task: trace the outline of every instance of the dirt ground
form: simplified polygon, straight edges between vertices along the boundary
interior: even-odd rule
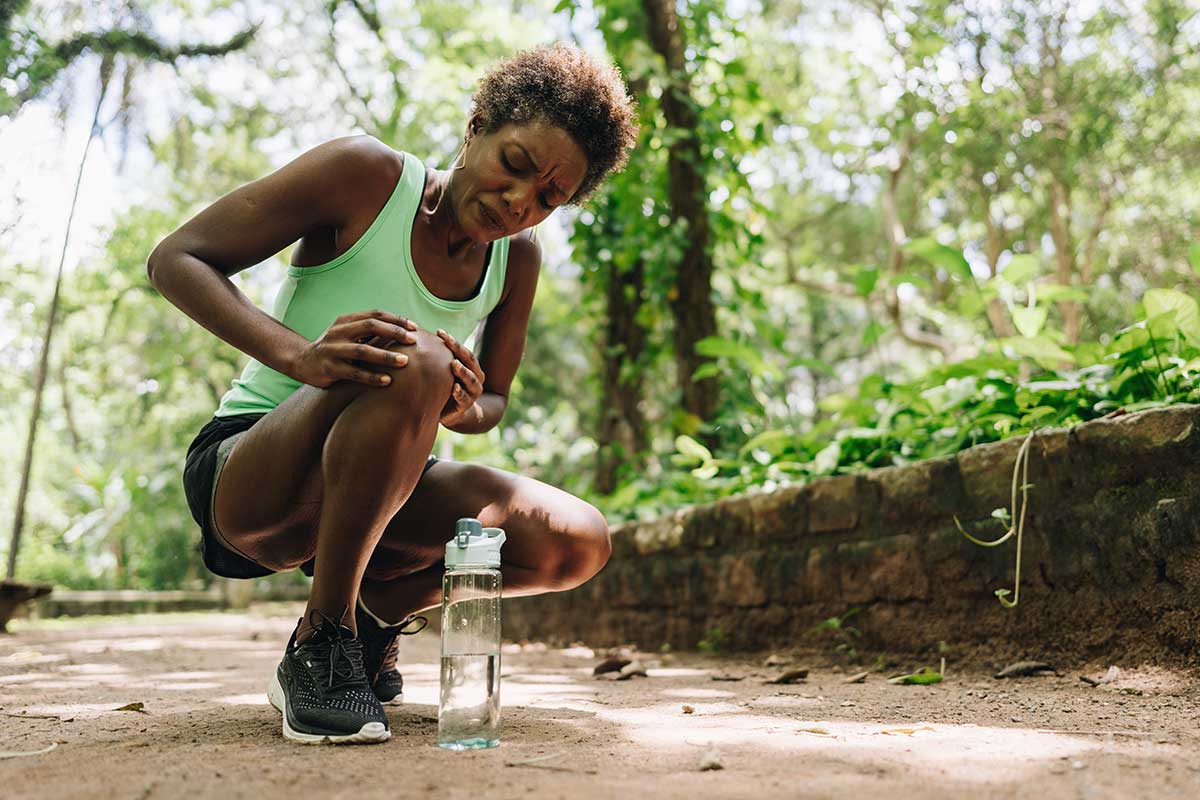
[[[869,674],[864,683],[846,684],[846,670],[814,653],[787,666],[764,667],[766,655],[641,654],[649,675],[618,682],[591,676],[602,655],[581,646],[555,650],[536,643],[506,646],[503,656],[503,745],[493,750],[457,754],[435,748],[438,638],[434,630],[405,640],[401,655],[408,704],[389,710],[393,739],[379,746],[303,746],[282,739],[279,713],[266,702],[265,687],[301,606],[273,604],[244,612],[156,615],[13,623],[14,635],[0,637],[0,798],[355,798],[761,798],[1007,798],[1035,793],[1045,798],[1200,798],[1200,683],[1194,675],[1122,663],[1117,679],[1093,688],[1078,676],[1099,677],[1110,665],[1098,664],[1049,676],[997,681],[984,669],[949,668],[942,684],[900,687],[885,680],[896,668]],[[775,685],[764,681],[795,665],[811,669],[803,683]],[[114,710],[131,703],[143,703],[141,711]],[[722,768],[702,771],[706,759]]]

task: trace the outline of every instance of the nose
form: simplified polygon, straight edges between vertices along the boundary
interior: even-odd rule
[[[532,195],[535,190],[533,186],[525,183],[516,182],[502,196],[510,214],[519,222],[523,220],[532,201]]]

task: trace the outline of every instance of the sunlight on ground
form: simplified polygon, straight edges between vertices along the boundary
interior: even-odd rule
[[[215,702],[228,705],[264,705],[269,704],[265,690],[260,692],[236,695],[231,695],[218,698],[215,698]]]

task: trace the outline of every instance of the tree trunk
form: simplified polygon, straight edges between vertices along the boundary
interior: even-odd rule
[[[1005,248],[1004,234],[1005,230],[1002,220],[998,225],[992,215],[992,194],[984,187],[985,199],[983,213],[986,230],[985,252],[989,269],[989,278],[994,278],[999,274],[998,261]],[[987,302],[987,315],[994,333],[998,337],[1010,337],[1015,335],[1015,331],[1010,321],[1003,302],[999,297],[993,297]]]
[[[87,141],[79,164],[72,202],[70,206],[58,270],[45,329],[35,382],[35,389],[16,505],[14,522],[10,543],[6,575],[10,581],[14,578],[32,467],[37,428],[40,419],[42,398],[48,370],[49,356],[59,303],[63,273],[72,223],[87,155],[97,130],[99,114],[107,91],[107,77],[103,68],[98,98]]]
[[[644,296],[644,262],[640,258],[623,275],[615,262],[609,262],[606,290],[606,316],[603,340],[603,367],[596,472],[596,490],[607,495],[616,489],[619,479],[619,470],[622,465],[639,471],[648,449],[648,431],[641,405],[644,374],[640,364],[645,348],[647,334],[637,318]]]
[[[894,278],[901,274],[904,264],[903,246],[908,235],[900,215],[899,200],[899,186],[902,174],[908,166],[912,143],[906,139],[902,142],[900,155],[896,165],[888,167],[884,180],[885,188],[881,198],[883,207],[886,238],[888,245],[888,273]],[[897,285],[893,279],[885,290],[885,306],[899,336],[909,343],[922,347],[939,350],[944,356],[949,357],[953,351],[950,343],[937,334],[905,326]]]
[[[1070,286],[1074,284],[1075,255],[1069,229],[1070,215],[1070,189],[1056,176],[1051,184],[1050,210],[1049,217],[1051,233],[1055,248],[1056,266],[1056,282],[1063,286]],[[1064,300],[1058,304],[1064,321],[1064,333],[1069,344],[1078,344],[1081,325],[1081,309],[1078,301]]]
[[[82,440],[75,421],[70,399],[71,388],[68,382],[65,361],[61,361],[59,365],[58,374],[62,403],[67,425],[67,429],[71,437],[73,450],[77,453],[82,446]]]
[[[669,0],[642,0],[652,47],[665,62],[668,78],[660,99],[664,116],[675,138],[668,148],[669,193],[673,221],[683,220],[686,225],[685,251],[676,274],[675,286],[669,297],[674,323],[674,342],[678,384],[681,390],[683,409],[701,421],[711,421],[717,409],[719,384],[714,376],[695,382],[692,377],[698,367],[709,359],[696,354],[696,342],[717,333],[716,311],[712,298],[713,263],[710,250],[710,233],[701,149],[697,134],[699,119],[691,92],[684,53],[685,47],[675,4]]]

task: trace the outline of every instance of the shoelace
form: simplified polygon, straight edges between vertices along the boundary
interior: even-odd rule
[[[424,630],[428,623],[427,617],[412,615],[396,625],[388,628],[388,632],[394,634],[384,652],[380,668],[380,675],[395,669],[398,652],[398,637],[402,635],[414,635]],[[421,626],[412,631],[404,629],[416,622],[420,622]]]
[[[327,682],[327,688],[332,689],[355,684],[367,684],[363,662],[363,648],[361,642],[354,638],[344,638],[341,634],[339,624],[318,609],[313,609],[310,614],[315,613],[320,617],[320,627],[313,626],[318,632],[301,646],[315,656],[308,664],[317,674],[318,681]],[[343,619],[348,608],[342,614]]]

